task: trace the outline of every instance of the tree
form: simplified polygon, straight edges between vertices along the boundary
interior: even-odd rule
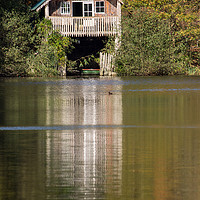
[[[149,10],[156,11],[158,15],[159,18],[165,19],[169,19],[170,21],[171,28],[175,33],[174,37],[176,37],[176,39],[186,38],[187,42],[190,44],[192,44],[197,41],[200,37],[200,22],[199,24],[200,16],[200,12],[199,14],[200,7],[199,0],[145,0],[125,0],[125,7],[124,5],[125,10],[129,12],[130,13],[134,12],[134,9],[139,8],[145,8]]]
[[[147,71],[143,72],[141,66],[148,67],[146,66],[151,66],[151,73],[156,74],[159,72],[152,69],[158,69],[162,66],[161,74],[178,74],[176,73],[187,74],[195,71],[199,71],[198,67],[200,58],[199,52],[195,51],[191,51],[191,47],[196,45],[200,37],[200,25],[199,21],[200,17],[199,9],[200,7],[199,0],[124,0],[124,4],[123,8],[124,18],[122,21],[123,32],[122,37],[122,45],[120,50],[123,52],[125,51],[124,55],[119,53],[120,56],[117,57],[118,71],[130,74],[131,73],[136,73],[134,68],[138,67],[138,72],[137,73],[148,74]],[[153,52],[156,56],[161,54],[166,56],[159,56],[159,59],[165,58],[161,60],[156,59],[152,57]],[[144,17],[148,12],[148,17],[143,21]],[[129,62],[131,57],[130,53],[135,54],[131,56],[133,60]],[[141,16],[137,16],[138,10]],[[151,34],[148,36],[149,31]],[[132,48],[132,52],[129,50]],[[162,34],[164,31],[165,35]],[[129,64],[128,68],[126,65]],[[126,51],[130,52],[126,53]]]
[[[19,1],[12,0],[7,1],[0,1],[0,70],[1,76],[12,76],[25,75],[26,73],[25,71],[26,67],[25,63],[27,54],[30,52],[34,45],[34,14],[30,10],[30,9],[26,4],[26,0],[17,0]]]
[[[52,30],[52,25],[50,21],[45,19],[40,21],[37,14],[31,11],[27,4],[31,4],[26,0],[22,0],[16,1],[12,0],[8,2],[2,1],[1,0],[0,15],[0,72],[1,76],[50,76],[59,74],[57,68],[58,66],[64,68],[65,63],[66,59],[65,55],[70,49],[71,40],[62,36],[57,32]]]
[[[70,38],[62,36],[58,31],[52,31],[52,24],[50,20],[44,19],[37,24],[36,33],[38,44],[34,53],[31,53],[27,60],[28,68],[28,75],[43,76],[59,75],[64,75],[66,67],[66,64],[68,60],[66,55],[70,52],[70,50],[72,47],[72,42]]]
[[[165,75],[180,74],[184,74],[188,65],[187,61],[188,61],[187,51],[185,43],[178,43],[174,44],[173,37],[171,33],[170,21],[167,19],[164,20],[157,17],[157,13],[147,10],[149,9],[135,9],[133,13],[128,16],[124,17],[122,21],[122,37],[121,46],[116,57],[117,72],[120,74],[135,75]]]
[[[12,76],[25,75],[26,73],[26,57],[29,52],[30,52],[33,45],[33,30],[30,21],[30,17],[28,14],[24,13],[19,13],[13,10],[14,11],[4,11],[4,15],[2,17],[2,40],[1,44],[3,57],[4,58],[3,62],[3,66],[1,69],[1,74],[4,75]]]

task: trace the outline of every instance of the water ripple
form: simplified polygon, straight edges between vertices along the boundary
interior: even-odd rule
[[[127,128],[147,128],[158,129],[162,128],[169,129],[199,129],[200,127],[200,126],[178,126],[160,125],[151,125],[147,126],[139,125],[70,125],[66,126],[10,126],[0,127],[0,131],[29,131],[36,130],[34,131],[45,130],[67,130],[86,129],[110,129]]]
[[[174,91],[200,91],[200,88],[177,88],[163,89],[165,88],[158,89],[154,88],[156,89],[137,89],[133,90],[131,89],[127,91],[136,92],[144,92],[148,91],[159,92],[164,92],[171,91],[169,92]]]

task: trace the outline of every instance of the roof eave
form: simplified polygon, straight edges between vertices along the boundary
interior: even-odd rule
[[[41,1],[37,3],[34,7],[31,8],[31,10],[34,10],[39,11],[41,9],[51,1],[52,0],[41,0]]]

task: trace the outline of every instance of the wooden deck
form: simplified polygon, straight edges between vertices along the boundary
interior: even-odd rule
[[[109,36],[113,36],[118,34],[120,26],[119,27],[120,22],[120,18],[116,16],[108,17],[60,17],[56,17],[50,16],[48,17],[52,22],[54,31],[55,30],[59,30],[64,36],[79,37],[90,37]]]

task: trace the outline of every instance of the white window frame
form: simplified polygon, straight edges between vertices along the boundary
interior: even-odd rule
[[[61,1],[60,4],[60,11],[61,15],[70,14],[70,2],[68,1]]]
[[[83,2],[83,16],[86,17],[90,17],[94,16],[93,6],[93,2],[89,1],[87,2]],[[89,3],[90,4],[92,5],[92,11],[86,11],[84,10],[84,6],[87,5],[87,7]],[[88,12],[92,12],[92,16],[85,16],[85,12],[90,13]]]
[[[105,12],[105,1],[96,1],[95,4],[95,13],[100,14],[104,14]],[[103,8],[102,6],[98,6],[99,9],[104,8],[104,12],[97,12],[97,3],[101,3],[99,2],[103,2],[104,4]]]
[[[85,1],[73,0],[72,3],[72,7],[73,5],[73,3],[78,2],[82,3],[82,7],[83,17],[85,17],[84,14],[84,4],[92,4],[92,16],[94,16],[94,11],[95,13],[94,9],[94,5],[93,1],[89,0]],[[73,15],[73,8],[72,9],[72,17]]]

